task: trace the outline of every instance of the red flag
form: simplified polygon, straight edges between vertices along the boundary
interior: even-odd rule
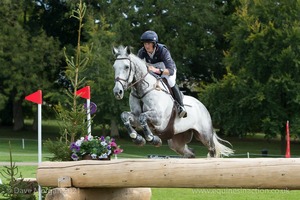
[[[87,86],[81,89],[76,91],[76,95],[86,99],[90,99],[90,86]]]
[[[37,91],[25,97],[25,100],[27,100],[37,104],[42,104],[42,91],[40,90]]]

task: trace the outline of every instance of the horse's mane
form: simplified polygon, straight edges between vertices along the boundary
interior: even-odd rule
[[[132,53],[130,55],[135,58],[136,62],[138,62],[138,64],[140,64],[142,66],[146,66],[146,61],[145,60],[140,58],[136,55]]]

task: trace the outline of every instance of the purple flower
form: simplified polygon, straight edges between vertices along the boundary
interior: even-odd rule
[[[76,152],[80,151],[80,147],[75,144],[76,143],[71,143],[70,148],[71,151],[75,151]]]
[[[76,148],[78,146],[74,143],[75,142],[71,143],[70,148],[70,150],[72,150]]]
[[[71,156],[72,159],[76,161],[80,158],[76,155],[78,154],[73,153]]]
[[[80,151],[80,146],[76,146],[75,151],[78,152]]]

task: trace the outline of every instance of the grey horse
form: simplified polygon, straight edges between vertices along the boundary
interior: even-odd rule
[[[129,47],[121,46],[117,48],[113,47],[113,53],[116,58],[113,65],[115,76],[115,84],[113,91],[116,99],[121,100],[126,90],[131,89],[129,99],[130,111],[125,111],[121,114],[121,118],[128,131],[128,134],[137,145],[144,145],[146,141],[156,146],[160,146],[163,140],[167,140],[169,147],[177,153],[186,158],[191,158],[195,157],[194,152],[186,145],[191,141],[194,135],[196,140],[201,141],[208,149],[208,157],[215,157],[228,156],[234,153],[232,149],[219,142],[225,142],[230,143],[224,140],[220,139],[214,131],[210,114],[204,105],[200,101],[193,97],[189,96],[184,96],[183,100],[188,114],[186,118],[179,118],[176,113],[176,104],[169,92],[167,87],[164,82],[147,70],[147,64],[142,60],[132,53]],[[137,132],[140,128],[143,132],[144,137]]]

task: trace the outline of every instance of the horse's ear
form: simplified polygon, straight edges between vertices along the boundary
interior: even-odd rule
[[[128,55],[131,54],[131,47],[130,46],[126,46],[125,49],[125,51]]]
[[[112,51],[112,52],[115,57],[118,53],[118,49],[114,47],[113,46]]]

